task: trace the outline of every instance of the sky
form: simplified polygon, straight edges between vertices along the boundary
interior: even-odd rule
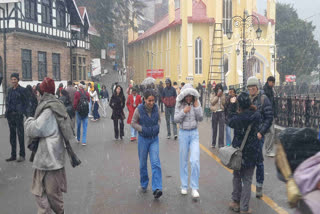
[[[320,0],[277,0],[277,2],[284,3],[292,4],[295,9],[297,10],[298,14],[301,19],[307,19],[307,21],[312,21],[315,26],[316,24],[317,29],[315,31],[315,37],[319,42],[320,40]],[[267,5],[267,0],[257,0],[258,4],[257,3],[258,11],[263,14],[265,14],[262,12],[266,9]]]

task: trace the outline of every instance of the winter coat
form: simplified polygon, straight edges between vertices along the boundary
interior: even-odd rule
[[[219,97],[213,92],[212,94],[211,92],[210,99],[210,109],[212,112],[223,111],[224,111],[225,107],[223,106],[225,106],[226,98],[224,94],[223,93],[221,97]]]
[[[260,144],[258,139],[257,134],[259,130],[258,126],[261,118],[261,115],[259,111],[254,112],[250,110],[245,110],[244,112],[238,113],[236,111],[237,106],[234,104],[228,114],[227,123],[230,127],[234,129],[234,138],[231,145],[235,148],[240,148],[247,129],[250,124],[253,124],[246,143],[242,152],[242,167],[247,168],[254,167],[258,161]]]
[[[320,152],[317,153],[317,154],[306,160],[301,164],[299,166],[295,171],[294,174],[294,179],[299,188],[302,195],[303,195],[303,199],[302,199],[312,211],[314,213],[318,213],[320,209],[320,190],[318,185],[320,184]],[[297,213],[304,213],[297,210],[296,214]]]
[[[126,105],[128,109],[129,113],[127,121],[128,124],[131,124],[132,118],[136,108],[142,103],[142,101],[141,96],[137,94],[136,96],[135,103],[134,101],[134,97],[132,94],[128,97]]]
[[[141,127],[141,131],[139,131],[139,136],[141,136],[147,138],[153,138],[158,136],[160,130],[159,119],[160,115],[159,114],[158,106],[155,104],[152,109],[148,110],[145,104],[140,104],[137,109],[138,112],[139,110],[139,124]],[[151,116],[148,115],[151,113]]]
[[[81,96],[81,92],[83,95],[84,93],[87,98],[89,103],[90,101],[90,97],[89,93],[84,90],[85,89],[81,89],[75,93],[73,105],[74,110],[78,110],[77,109]]]
[[[6,97],[6,110],[5,115],[8,116],[6,115],[10,112],[18,112],[18,113],[26,115],[28,111],[28,102],[26,94],[26,90],[25,88],[18,85],[17,89],[9,88],[8,93]]]
[[[266,95],[262,94],[262,92],[259,92],[257,96],[253,97],[250,97],[252,103],[256,106],[262,117],[261,118],[260,124],[259,127],[259,132],[263,135],[265,135],[268,131],[272,124],[273,120],[273,112],[272,107],[270,101]]]
[[[162,101],[165,105],[167,107],[174,107],[176,103],[176,99],[177,95],[175,88],[171,86],[171,81],[169,80],[170,81],[170,85],[169,87],[165,87],[162,94]]]
[[[35,118],[31,117],[25,121],[25,132],[28,137],[28,144],[29,146],[34,139],[39,139],[38,149],[35,155],[33,163],[33,167],[40,170],[55,170],[63,168],[65,163],[65,150],[64,139],[68,140],[71,144],[76,142],[75,138],[74,133],[71,127],[71,122],[65,109],[62,103],[52,94],[44,93],[37,108],[35,115]]]
[[[268,81],[264,86],[263,89],[264,93],[268,98],[271,104],[274,116],[275,118],[277,114],[277,111],[275,103],[275,98],[274,98],[275,96],[274,89],[268,85]]]
[[[109,94],[107,90],[107,88],[105,91],[101,90],[100,93],[101,100],[102,99],[107,99],[109,102]]]
[[[75,87],[71,86],[67,86],[65,90],[68,92],[71,102],[72,103],[74,103],[74,100],[75,94],[77,91]]]
[[[114,120],[124,120],[125,118],[124,112],[123,110],[126,104],[125,96],[123,94],[123,90],[121,87],[121,91],[119,96],[114,92],[109,103],[109,105],[113,111],[112,110],[112,114],[111,119]]]
[[[188,113],[184,113],[184,108],[188,105],[184,100],[184,99],[187,95],[191,95],[195,97],[196,99],[199,99],[199,93],[193,88],[191,84],[186,84],[182,89],[176,100],[176,105],[175,109],[174,120],[176,123],[180,123],[180,128],[184,130],[192,130],[197,128],[198,126],[198,122],[201,122],[203,119],[203,113],[200,102],[198,100],[199,106],[195,108],[192,103],[191,105],[191,109]]]
[[[66,108],[68,114],[70,118],[74,118],[75,116],[75,112],[73,108],[73,106],[70,100],[70,98],[69,100],[66,96],[63,96],[59,97],[59,100],[63,103]]]

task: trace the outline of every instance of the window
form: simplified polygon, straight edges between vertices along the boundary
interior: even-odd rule
[[[82,78],[82,58],[80,57],[78,57],[78,66],[79,80],[83,79]]]
[[[83,73],[83,80],[86,80],[87,75],[86,70],[86,58],[84,57],[82,61],[83,65],[83,69],[82,67]]]
[[[263,68],[263,62],[261,62],[258,58],[254,57],[253,57],[249,59],[247,63],[247,77],[254,76],[261,73],[261,68]]]
[[[30,50],[22,49],[21,55],[22,61],[22,74],[23,80],[32,80],[32,51]]]
[[[223,0],[223,29],[225,34],[230,30],[231,32],[232,28],[232,0]]]
[[[37,0],[25,0],[25,17],[28,19],[36,21],[37,19]]]
[[[43,80],[46,76],[47,78],[47,62],[46,53],[44,52],[38,52],[38,76],[39,80]]]
[[[51,25],[52,23],[52,4],[51,0],[42,0],[42,23],[49,24]]]
[[[195,45],[195,74],[202,74],[202,41],[199,37],[197,40],[196,38]]]
[[[63,2],[61,1],[57,1],[57,11],[56,15],[57,21],[57,27],[64,28],[66,27],[66,21],[65,23],[66,17],[65,6]]]
[[[77,80],[77,74],[76,59],[78,59],[74,56],[73,55],[72,62],[72,72],[73,80]]]
[[[52,65],[53,79],[56,80],[61,80],[60,69],[60,54],[57,54],[53,53],[52,56]]]

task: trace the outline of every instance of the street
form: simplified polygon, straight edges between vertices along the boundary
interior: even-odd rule
[[[129,143],[129,126],[125,124],[125,137],[123,141],[114,141],[112,120],[110,118],[110,109],[108,109],[108,116],[95,123],[90,121],[88,127],[88,145],[84,147],[80,144],[72,146],[82,162],[80,167],[72,168],[67,157],[66,162],[66,168],[68,184],[68,192],[64,196],[66,214],[100,214],[104,213],[113,214],[148,214],[153,213],[166,214],[187,214],[191,213],[212,214],[233,214],[227,207],[231,197],[232,185],[232,174],[223,167],[215,160],[217,152],[208,147],[211,137],[211,123],[205,119],[199,126],[201,148],[200,161],[201,161],[200,184],[200,200],[196,202],[192,200],[190,189],[187,196],[181,196],[180,191],[179,162],[179,146],[178,141],[166,140],[166,125],[163,113],[160,134],[160,156],[162,168],[163,184],[163,196],[158,200],[154,200],[150,182],[147,193],[143,194],[139,189],[139,165],[137,151],[137,142]],[[1,141],[0,146],[0,200],[1,214],[29,214],[36,213],[37,207],[33,196],[30,192],[33,171],[31,163],[27,161],[20,163],[15,162],[7,163],[4,159],[10,156],[9,133],[6,119],[2,118],[0,124]],[[277,179],[274,164],[274,159],[265,158],[265,174],[264,197],[260,200],[256,199],[253,191],[250,205],[254,212],[260,214],[289,213],[289,209],[286,203],[286,194],[285,185]],[[151,176],[150,163],[149,161],[149,176]],[[31,153],[27,151],[27,159]],[[255,184],[255,175],[252,183]]]

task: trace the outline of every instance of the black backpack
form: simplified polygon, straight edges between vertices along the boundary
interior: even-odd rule
[[[89,105],[87,95],[86,97],[85,93],[82,93],[81,89],[80,92],[79,90],[80,94],[81,95],[80,100],[77,106],[77,110],[80,116],[83,118],[87,117],[89,112]]]

